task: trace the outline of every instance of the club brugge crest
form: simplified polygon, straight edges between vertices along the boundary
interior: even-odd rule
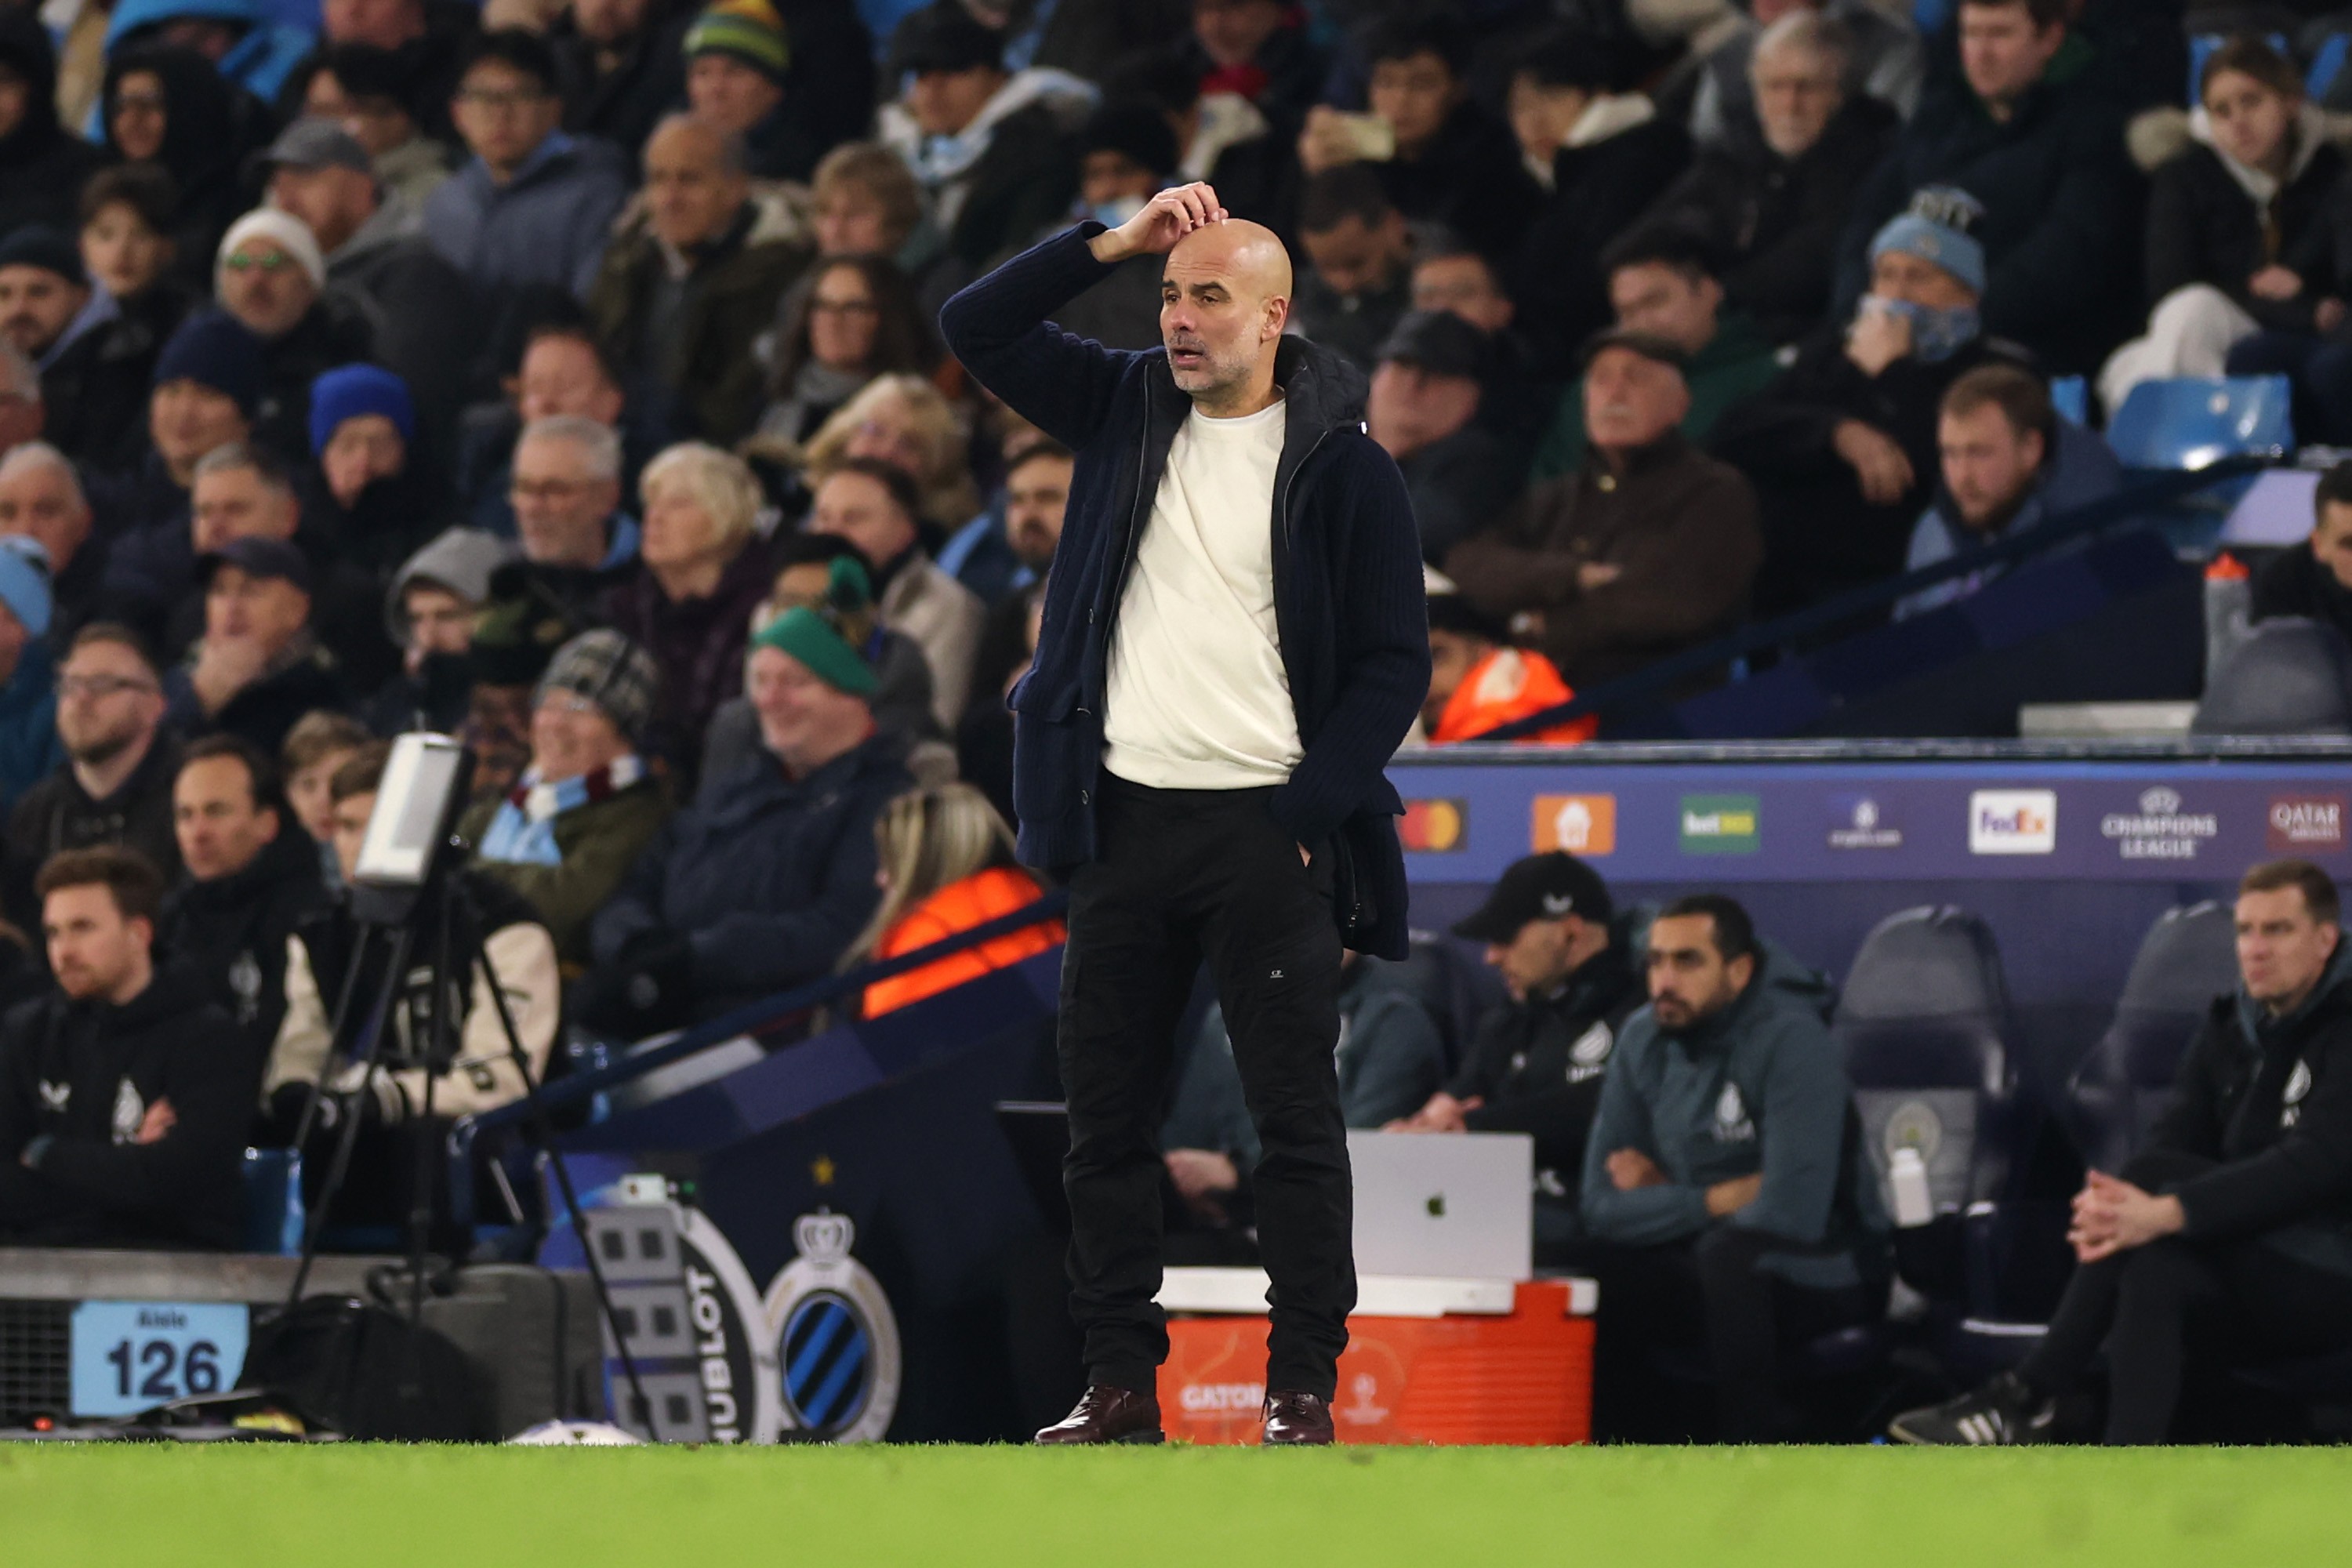
[[[782,1387],[784,1429],[831,1442],[856,1443],[880,1440],[895,1415],[902,1374],[901,1349],[894,1316],[880,1285],[865,1267],[850,1256],[856,1228],[848,1216],[822,1211],[802,1216],[794,1226],[799,1256],[776,1277],[766,1296],[766,1314]]]

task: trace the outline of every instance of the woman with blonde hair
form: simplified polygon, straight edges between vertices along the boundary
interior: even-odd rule
[[[875,826],[882,900],[869,923],[841,961],[843,970],[908,953],[1026,907],[1043,895],[1039,882],[1015,863],[1013,834],[982,792],[969,784],[953,783],[899,795],[887,805]],[[1009,933],[869,986],[863,994],[863,1014],[870,1019],[1047,951],[1064,941],[1065,926],[1056,919]]]
[[[811,490],[832,468],[849,458],[872,458],[891,463],[912,477],[920,494],[925,520],[945,528],[960,527],[980,510],[981,502],[965,458],[968,427],[954,405],[932,384],[911,373],[877,375],[826,419],[799,455]]]
[[[616,630],[652,655],[661,676],[661,698],[647,748],[688,776],[698,761],[705,731],[719,704],[741,691],[752,612],[767,593],[772,577],[759,525],[763,496],[749,467],[740,458],[702,442],[672,445],[648,463],[640,481],[642,528],[638,571],[613,592],[611,620]]]

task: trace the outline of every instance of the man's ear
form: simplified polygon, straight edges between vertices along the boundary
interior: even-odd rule
[[[1726,968],[1727,976],[1735,993],[1744,993],[1755,976],[1757,963],[1754,953],[1744,953],[1727,962]]]
[[[1261,331],[1261,342],[1269,342],[1280,337],[1286,330],[1291,301],[1279,296],[1270,298],[1265,303],[1265,316]]]
[[[2041,470],[2049,458],[2054,443],[2042,430],[2027,430],[2023,435],[2021,444],[2029,451],[2028,468],[2036,471]]]

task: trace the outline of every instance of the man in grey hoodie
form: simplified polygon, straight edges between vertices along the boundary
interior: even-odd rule
[[[452,733],[465,720],[473,680],[470,653],[475,617],[488,599],[491,574],[516,558],[511,543],[479,529],[451,528],[426,542],[404,563],[393,580],[384,605],[385,626],[394,645],[402,650],[401,670],[377,695],[362,717],[376,733],[392,734],[417,727]]]
[[[1663,1401],[1641,1397],[1654,1351],[1700,1341],[1717,1383],[1718,1436],[1725,1441],[1774,1440],[1787,1426],[1777,1380],[1779,1348],[1877,1317],[1886,1298],[1885,1216],[1866,1160],[1850,1085],[1823,1019],[1828,988],[1819,977],[1761,948],[1744,909],[1727,897],[1700,893],[1670,903],[1650,928],[1647,969],[1651,1005],[1627,1022],[1608,1070],[1587,1147],[1580,1197],[1602,1300],[1595,1425],[1626,1436],[1628,1416],[1656,1415]]]

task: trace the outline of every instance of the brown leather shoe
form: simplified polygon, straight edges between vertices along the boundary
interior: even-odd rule
[[[1151,1445],[1165,1441],[1156,1395],[1107,1385],[1090,1385],[1070,1415],[1060,1422],[1037,1432],[1033,1440],[1035,1445],[1130,1444]]]
[[[1265,1405],[1262,1446],[1328,1445],[1335,1442],[1333,1421],[1327,1400],[1307,1392],[1270,1392]]]

